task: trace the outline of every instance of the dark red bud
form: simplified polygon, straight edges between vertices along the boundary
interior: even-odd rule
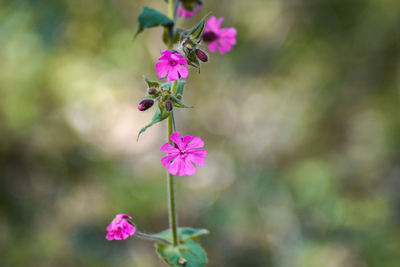
[[[139,104],[138,108],[140,111],[144,111],[148,109],[153,106],[154,102],[154,100],[152,99],[146,99],[142,100]]]
[[[147,91],[149,95],[155,95],[157,93],[157,89],[153,87],[149,88],[148,87]]]
[[[169,101],[169,100],[165,102],[165,108],[169,111],[171,111],[173,109],[173,105],[171,101]]]
[[[206,42],[211,42],[217,39],[218,37],[214,32],[210,31],[209,32],[205,32],[202,36],[202,39]]]
[[[197,56],[202,62],[206,62],[208,61],[208,57],[206,53],[199,49],[195,49],[197,50],[195,51]]]

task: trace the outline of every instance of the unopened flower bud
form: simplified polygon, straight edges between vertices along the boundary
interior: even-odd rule
[[[140,111],[144,111],[148,109],[153,106],[154,102],[154,100],[152,99],[146,99],[142,100],[139,104],[138,108]]]
[[[207,62],[208,60],[208,55],[203,51],[199,49],[195,49],[197,50],[195,51],[198,58],[203,62]]]
[[[205,32],[202,36],[202,39],[206,42],[211,42],[217,39],[218,37],[214,32],[210,31],[209,32]]]
[[[147,89],[147,91],[149,95],[155,95],[157,93],[157,89],[153,87],[151,87]]]
[[[173,109],[173,105],[171,101],[169,101],[169,100],[165,102],[165,108],[169,111],[171,111]]]

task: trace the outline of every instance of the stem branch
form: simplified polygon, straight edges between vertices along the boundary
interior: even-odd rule
[[[170,245],[170,243],[163,239],[156,237],[151,234],[144,233],[142,232],[136,231],[135,236],[139,238],[145,239],[153,241],[157,241],[155,242],[160,243],[167,245]]]

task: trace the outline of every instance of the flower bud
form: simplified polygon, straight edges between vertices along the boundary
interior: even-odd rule
[[[138,108],[140,111],[144,111],[148,109],[153,106],[154,102],[154,100],[152,99],[146,99],[142,100],[139,104]]]
[[[165,102],[165,107],[167,111],[171,111],[173,109],[173,105],[171,101],[169,100]]]
[[[153,87],[151,87],[147,89],[147,91],[149,95],[155,95],[157,93],[157,89]]]
[[[210,31],[209,32],[205,32],[202,36],[202,39],[206,42],[211,42],[217,39],[218,37],[214,32]]]
[[[179,258],[178,264],[182,266],[185,266],[187,262],[188,261],[184,258],[183,257]]]
[[[195,51],[198,58],[203,62],[207,62],[208,60],[208,55],[203,51],[199,49],[195,49],[197,50]]]

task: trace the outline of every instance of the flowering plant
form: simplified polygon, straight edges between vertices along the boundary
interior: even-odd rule
[[[206,265],[207,261],[206,252],[195,239],[202,235],[208,234],[208,230],[183,227],[178,227],[175,198],[174,176],[194,175],[196,171],[194,164],[200,167],[204,165],[207,153],[203,148],[205,144],[201,138],[188,135],[182,136],[176,129],[174,117],[174,108],[191,108],[182,102],[186,82],[184,79],[188,77],[189,71],[188,67],[200,68],[201,62],[208,62],[208,55],[200,47],[203,41],[208,43],[208,50],[212,52],[227,53],[236,43],[236,30],[232,28],[221,28],[222,18],[211,17],[208,21],[206,16],[190,29],[186,30],[180,29],[175,25],[178,16],[186,18],[194,16],[201,8],[202,0],[168,0],[168,16],[152,8],[145,7],[138,18],[139,26],[135,36],[144,30],[153,27],[160,26],[164,27],[163,41],[167,46],[167,50],[162,51],[155,66],[156,72],[161,81],[153,81],[144,76],[144,80],[147,85],[147,95],[139,102],[138,110],[143,111],[147,110],[157,103],[155,112],[151,122],[139,131],[138,138],[147,129],[155,124],[164,120],[168,120],[168,140],[159,150],[168,154],[161,158],[161,163],[166,167],[168,184],[169,229],[157,234],[147,234],[138,231],[132,221],[132,217],[124,214],[118,214],[107,228],[106,240],[122,240],[134,235],[146,239],[155,241],[157,252],[164,261],[171,266],[182,266],[201,267]]]

